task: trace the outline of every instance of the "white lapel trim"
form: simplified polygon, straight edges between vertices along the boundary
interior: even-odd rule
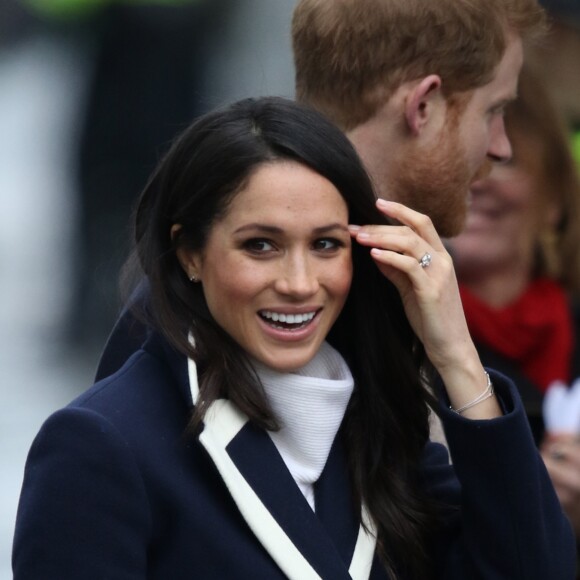
[[[376,547],[376,528],[365,507],[363,505],[362,512],[362,518],[363,522],[367,527],[369,531],[368,533],[362,525],[360,526],[356,544],[351,563],[349,569],[349,573],[354,580],[367,580],[370,575]]]
[[[287,535],[240,472],[226,450],[227,446],[247,422],[248,418],[229,401],[221,398],[210,405],[204,418],[204,428],[198,439],[208,452],[242,515],[257,538],[287,577],[291,580],[322,580],[321,578]],[[353,580],[367,580],[371,572],[376,541],[373,525],[364,508],[361,517],[373,534],[369,535],[361,524],[349,571]],[[196,404],[199,394],[196,364],[192,359],[188,359],[188,371],[192,402]]]
[[[190,389],[192,400],[193,405],[196,405],[199,395],[199,389],[197,371],[196,363],[190,358],[188,358],[188,374]],[[191,335],[190,337],[190,342],[194,343]]]
[[[239,471],[226,450],[226,446],[248,419],[227,400],[218,400],[210,406],[204,419],[205,426],[199,440],[211,456],[219,472],[242,515],[258,539],[287,577],[296,580],[322,580],[286,534]]]

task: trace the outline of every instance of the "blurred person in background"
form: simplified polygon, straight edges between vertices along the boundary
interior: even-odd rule
[[[529,59],[535,70],[543,79],[552,101],[563,116],[567,124],[574,129],[580,129],[580,76],[578,66],[580,55],[580,2],[575,2],[575,15],[553,10],[549,12],[551,23],[548,35],[539,43],[529,51]]]
[[[87,52],[92,66],[84,102],[80,104],[78,115],[79,134],[76,153],[77,218],[74,249],[74,286],[65,335],[67,345],[91,356],[95,348],[100,348],[118,313],[120,302],[117,282],[119,270],[129,250],[127,224],[132,207],[148,176],[174,136],[194,118],[206,110],[205,77],[212,39],[217,38],[216,30],[228,4],[223,0],[50,0],[22,0],[23,5],[47,28],[58,34],[76,34],[79,39],[78,48]]]
[[[580,60],[580,3],[576,0],[541,0],[550,15],[552,21],[549,34],[542,43],[532,49],[529,56],[536,72],[541,76],[553,102],[563,116],[573,135],[573,150],[576,160],[580,165],[580,73],[578,64]]]
[[[580,179],[570,148],[568,132],[539,77],[524,67],[520,80],[518,100],[507,109],[506,126],[513,148],[513,158],[508,164],[494,167],[490,176],[473,185],[465,232],[448,242],[457,272],[468,325],[484,364],[505,373],[518,385],[536,442],[543,447],[543,456],[561,501],[578,535],[580,531],[580,447],[576,433],[555,442],[545,432],[542,411],[543,396],[552,384],[560,382],[570,385],[580,377],[580,315],[578,298],[580,294]]]
[[[104,8],[95,21],[99,29],[95,68],[84,115],[79,156],[80,218],[78,224],[79,243],[76,267],[79,274],[69,324],[70,342],[100,347],[117,314],[120,302],[117,283],[119,269],[129,250],[126,224],[133,206],[151,171],[175,134],[200,113],[205,112],[204,93],[205,67],[209,51],[208,40],[215,31],[216,19],[225,4],[220,0],[157,0],[136,2],[115,2]]]

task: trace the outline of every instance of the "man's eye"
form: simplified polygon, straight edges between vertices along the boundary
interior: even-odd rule
[[[264,239],[252,239],[245,242],[244,247],[250,251],[258,253],[272,251],[274,248],[272,244],[268,241]]]
[[[504,117],[506,112],[506,105],[504,104],[493,108],[491,111],[492,116],[499,116]]]

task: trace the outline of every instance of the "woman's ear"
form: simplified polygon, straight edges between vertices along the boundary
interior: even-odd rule
[[[198,252],[194,252],[186,248],[182,245],[179,245],[176,250],[176,256],[187,277],[193,282],[199,281],[200,279],[199,269],[201,264]],[[171,228],[170,234],[173,241],[182,227],[181,224],[174,224]]]
[[[430,75],[417,82],[409,93],[405,101],[405,116],[408,128],[413,136],[419,136],[425,127],[439,110],[443,97],[441,93],[441,78],[437,75]]]

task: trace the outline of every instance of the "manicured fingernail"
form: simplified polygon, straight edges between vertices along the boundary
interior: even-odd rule
[[[361,226],[352,224],[349,224],[348,227],[350,233],[355,234],[361,229]]]
[[[386,208],[390,205],[388,201],[381,198],[378,198],[376,202],[377,206],[379,207]]]
[[[357,234],[357,239],[362,240],[366,240],[370,239],[370,234],[369,234],[365,232],[360,232],[358,233]]]

